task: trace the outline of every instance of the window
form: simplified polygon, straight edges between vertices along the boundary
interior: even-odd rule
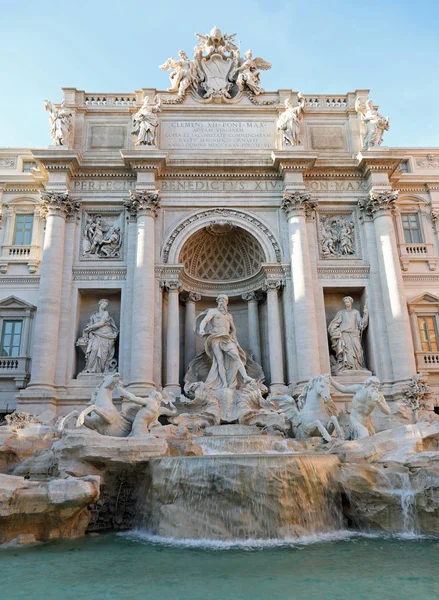
[[[15,228],[13,245],[30,245],[32,236],[33,220],[33,215],[17,215],[15,222]]]
[[[23,161],[23,172],[26,173],[30,173],[32,169],[37,169],[38,167],[36,162],[32,161]]]
[[[1,356],[16,357],[20,356],[22,325],[22,320],[4,320],[3,323],[0,352]]]
[[[422,348],[422,352],[439,352],[437,336],[436,320],[434,316],[422,316],[418,317],[418,322],[421,340]]]
[[[419,220],[417,214],[402,214],[402,222],[404,233],[405,243],[409,244],[422,243],[421,234]]]

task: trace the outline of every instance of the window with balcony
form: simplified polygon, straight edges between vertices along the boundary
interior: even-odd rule
[[[0,349],[0,355],[4,357],[16,357],[20,356],[21,345],[22,327],[23,323],[22,320],[3,320]]]
[[[418,214],[414,213],[407,214],[403,214],[401,215],[404,234],[404,239],[406,244],[415,244],[422,243],[422,238],[420,224]]]
[[[23,246],[32,244],[31,243],[32,238],[33,220],[34,219],[33,215],[18,214],[16,215],[13,245],[18,245]]]
[[[423,352],[439,352],[438,343],[437,326],[436,321],[436,317],[432,316],[418,316],[418,323],[421,341],[421,347]]]

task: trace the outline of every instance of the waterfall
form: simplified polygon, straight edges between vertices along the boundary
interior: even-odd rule
[[[310,534],[333,532],[342,529],[341,499],[336,476],[339,466],[339,460],[336,456],[301,454],[225,454],[194,457],[157,458],[150,461],[150,476],[148,484],[139,500],[137,526],[153,535],[177,539],[220,540],[287,539]]]
[[[419,531],[419,527],[416,508],[416,500],[415,493],[412,487],[409,472],[402,472],[398,474],[401,484],[401,488],[393,492],[400,497],[400,502],[403,520],[403,526],[402,533],[409,536],[416,535]]]

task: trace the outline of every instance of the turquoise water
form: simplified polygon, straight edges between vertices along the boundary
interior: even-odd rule
[[[184,547],[153,543],[134,536],[107,535],[72,541],[57,542],[25,548],[0,551],[0,600],[24,598],[31,600],[156,600],[423,600],[437,600],[439,596],[439,539],[406,539],[363,537],[349,537],[347,533],[345,539],[250,549],[235,548],[223,549]]]

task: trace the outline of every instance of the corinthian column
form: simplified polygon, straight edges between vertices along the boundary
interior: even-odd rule
[[[58,351],[58,336],[60,324],[63,281],[64,247],[65,237],[66,217],[75,213],[80,207],[79,202],[74,202],[69,199],[69,193],[43,192],[41,196],[46,214],[46,225],[40,273],[39,298],[36,316],[33,349],[31,380],[26,393],[34,388],[48,388],[49,394],[54,385]],[[67,348],[59,348],[62,352],[67,353]]]
[[[155,218],[160,204],[158,193],[154,192],[140,192],[130,191],[130,199],[124,203],[131,216],[136,219],[137,231],[135,262],[133,277],[133,293],[130,380],[130,385],[145,389],[155,386],[153,373],[155,349],[154,328],[155,304]]]
[[[268,323],[268,336],[269,356],[271,380],[270,391],[283,391],[285,385],[284,380],[283,358],[282,337],[280,315],[278,296],[278,291],[283,287],[283,282],[279,280],[272,280],[268,279],[263,288],[267,295]]]
[[[394,381],[399,382],[406,380],[416,372],[413,344],[408,313],[406,304],[404,286],[400,266],[394,228],[393,219],[398,192],[390,191],[376,191],[372,189],[367,199],[359,202],[359,208],[368,216],[372,216],[374,225],[376,246],[385,319],[388,337],[389,353],[392,362]]]
[[[259,318],[258,303],[262,296],[260,292],[254,291],[242,294],[242,298],[248,303],[248,330],[249,348],[253,353],[255,361],[261,365],[260,329],[259,324]]]
[[[182,298],[182,300],[185,304],[185,328],[184,351],[184,360],[185,368],[187,371],[190,361],[195,357],[196,349],[196,334],[195,330],[196,312],[195,303],[201,300],[201,295],[193,292],[187,292]]]
[[[312,218],[318,201],[312,200],[309,193],[302,191],[284,193],[282,208],[287,216],[291,264],[291,273],[293,289],[293,308],[295,331],[298,383],[303,383],[320,372],[320,368],[313,281],[306,221]]]
[[[166,383],[165,388],[176,395],[180,394],[179,378],[180,358],[180,336],[179,313],[179,293],[181,286],[180,281],[165,281],[164,286],[168,293],[168,311],[167,334],[166,361]]]

